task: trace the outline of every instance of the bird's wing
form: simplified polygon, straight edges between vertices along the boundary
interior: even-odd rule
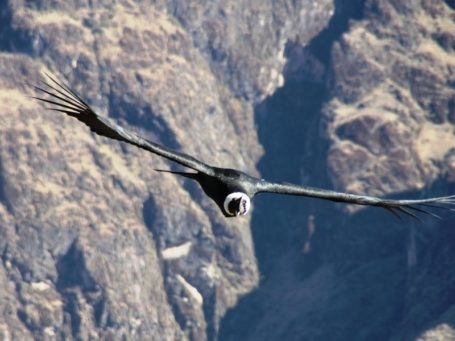
[[[455,195],[450,196],[429,198],[425,199],[409,200],[400,200],[384,199],[376,197],[352,194],[291,184],[281,183],[274,183],[263,180],[256,184],[257,193],[264,192],[303,196],[318,198],[338,202],[362,205],[381,207],[386,209],[395,214],[400,213],[406,214],[418,219],[417,213],[421,213],[430,215],[438,218],[440,217],[428,210],[428,208],[437,207],[446,208],[454,211],[455,203]]]
[[[126,142],[161,156],[197,171],[210,175],[214,173],[213,168],[189,155],[176,151],[148,140],[133,132],[127,130],[121,127],[108,118],[101,116],[94,112],[86,102],[72,90],[64,84],[59,82],[48,74],[49,81],[41,80],[42,86],[34,86],[35,89],[47,96],[34,98],[52,105],[49,110],[61,112],[73,117],[84,123],[94,132],[99,135],[113,139]]]

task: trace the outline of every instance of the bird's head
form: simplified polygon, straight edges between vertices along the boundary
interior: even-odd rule
[[[224,202],[224,210],[228,215],[233,216],[246,215],[250,208],[250,199],[245,193],[239,192],[234,192],[229,194],[226,198]]]

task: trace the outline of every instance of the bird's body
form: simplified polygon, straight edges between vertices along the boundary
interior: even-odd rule
[[[234,217],[247,214],[249,210],[251,201],[257,193],[264,192],[312,197],[339,202],[380,207],[384,208],[395,214],[400,213],[406,214],[417,218],[417,213],[423,213],[438,217],[427,208],[438,207],[451,208],[455,203],[455,195],[443,197],[413,200],[392,200],[375,197],[345,193],[285,183],[275,183],[256,178],[238,170],[210,166],[191,156],[171,149],[146,139],[119,126],[108,118],[100,116],[94,112],[86,102],[68,87],[58,82],[53,77],[48,76],[50,82],[42,81],[45,87],[35,86],[37,90],[48,95],[48,98],[36,97],[35,98],[52,105],[51,110],[61,112],[74,117],[88,126],[94,133],[110,138],[129,143],[178,163],[183,166],[190,168],[193,172],[185,172],[157,170],[182,176],[197,181],[205,193],[215,202],[226,217]]]
[[[233,212],[229,212],[230,210],[225,207],[225,201],[228,196],[233,193],[243,193],[247,196],[248,206],[249,209],[249,201],[253,198],[256,193],[255,187],[260,180],[245,173],[234,169],[222,168],[213,167],[214,171],[214,175],[208,175],[201,172],[194,173],[166,171],[167,170],[158,170],[158,171],[170,173],[183,176],[190,179],[197,181],[206,195],[210,197],[219,207],[223,214],[227,217],[237,216],[237,214]]]

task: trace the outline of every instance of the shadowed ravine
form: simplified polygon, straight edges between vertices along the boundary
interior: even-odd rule
[[[348,20],[359,18],[362,12],[363,1],[356,1],[355,5],[343,6],[338,0],[335,13],[328,26],[304,48],[288,44],[288,62],[285,85],[256,108],[256,119],[259,129],[259,139],[267,152],[257,165],[263,178],[297,183],[330,189],[332,185],[328,177],[326,159],[328,145],[325,139],[321,119],[321,110],[330,92],[330,56],[331,46],[348,27]],[[273,260],[291,247],[299,254],[309,237],[305,228],[311,216],[320,212],[335,212],[335,206],[329,202],[284,196],[274,196],[265,195],[258,197],[252,223],[257,255],[262,276],[268,277],[269,271],[273,272]],[[311,253],[304,268],[309,270],[312,257]],[[310,61],[297,66],[292,65],[301,62],[302,57]],[[274,214],[265,214],[270,211]]]
[[[285,85],[256,108],[256,119],[259,130],[259,138],[266,151],[258,166],[262,177],[269,179],[298,183],[327,188],[332,187],[326,172],[327,143],[324,138],[321,127],[321,108],[330,90],[328,86],[330,54],[331,45],[346,30],[349,19],[358,17],[364,4],[342,9],[337,4],[337,10],[328,26],[305,48],[289,44],[287,50],[288,65],[287,70],[293,70],[286,75]],[[258,324],[266,308],[263,303],[271,290],[281,290],[268,285],[283,276],[283,272],[289,272],[303,280],[319,267],[322,261],[323,249],[330,242],[323,231],[309,232],[308,224],[316,215],[318,219],[327,220],[326,224],[316,224],[325,230],[330,230],[330,226],[337,220],[334,216],[341,216],[333,203],[289,196],[273,196],[265,194],[256,198],[252,226],[256,253],[262,280],[258,289],[241,300],[239,305],[228,313],[223,321],[220,336],[221,340],[234,340],[241,336],[254,340],[262,338],[250,328]],[[316,73],[310,63],[297,65],[302,57],[318,65],[321,71]],[[311,245],[312,252],[304,254],[304,243]],[[325,218],[321,212],[329,212],[329,219]],[[285,263],[287,269],[282,268]]]

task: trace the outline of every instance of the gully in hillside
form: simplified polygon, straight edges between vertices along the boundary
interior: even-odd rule
[[[250,208],[251,199],[257,194],[263,192],[311,197],[339,202],[380,207],[386,209],[395,214],[402,213],[417,218],[417,214],[428,214],[435,217],[439,217],[429,210],[435,207],[440,207],[452,210],[455,204],[455,195],[417,200],[392,200],[369,196],[352,194],[285,183],[275,183],[253,177],[240,171],[233,169],[213,167],[189,155],[174,150],[146,139],[119,126],[111,120],[95,113],[83,99],[68,87],[47,74],[48,80],[42,80],[40,86],[33,87],[45,96],[34,98],[52,105],[49,109],[74,117],[88,126],[96,134],[128,143],[171,160],[191,169],[191,172],[181,172],[162,170],[157,171],[175,174],[197,181],[208,196],[215,202],[226,217],[234,217],[247,214]]]

